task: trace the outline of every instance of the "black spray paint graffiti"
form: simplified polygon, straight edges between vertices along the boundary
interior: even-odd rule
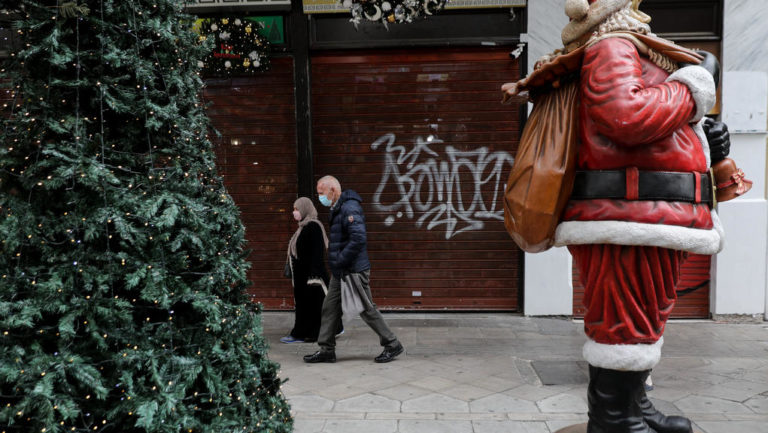
[[[506,179],[502,173],[507,173],[513,162],[511,155],[503,151],[491,152],[485,146],[471,151],[460,151],[449,145],[442,147],[443,157],[428,146],[444,143],[430,135],[426,140],[419,137],[411,150],[395,144],[396,138],[394,134],[386,134],[372,143],[371,148],[375,150],[382,146],[385,150],[385,169],[373,199],[373,205],[379,211],[391,214],[384,220],[387,226],[394,224],[395,220],[404,216],[410,219],[418,217],[415,223],[418,227],[426,226],[427,231],[439,226],[445,226],[445,238],[449,239],[463,232],[482,229],[486,220],[503,220],[503,207],[501,203]],[[388,200],[394,194],[394,199]]]

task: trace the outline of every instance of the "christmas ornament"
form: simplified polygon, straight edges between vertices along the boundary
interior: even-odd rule
[[[202,72],[204,76],[215,77],[225,77],[251,75],[269,69],[269,57],[270,45],[268,40],[258,33],[259,23],[239,18],[208,18],[199,21],[198,27],[201,41],[211,40],[212,48],[210,53],[203,61]]]
[[[425,18],[438,12],[444,8],[448,0],[341,0],[342,6],[349,9],[352,16],[350,20],[356,27],[363,21],[371,21],[380,22],[386,26],[390,23],[410,23],[415,20]]]

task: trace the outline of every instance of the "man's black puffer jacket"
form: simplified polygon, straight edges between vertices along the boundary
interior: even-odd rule
[[[354,190],[344,190],[339,199],[330,210],[330,230],[328,255],[330,268],[333,275],[338,278],[344,273],[356,273],[371,269],[367,251],[367,238],[364,215],[361,205],[362,199]]]

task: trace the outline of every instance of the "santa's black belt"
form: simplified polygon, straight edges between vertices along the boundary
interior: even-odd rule
[[[694,203],[713,204],[713,189],[710,173],[688,172],[643,171],[634,168],[628,168],[624,170],[605,170],[577,171],[575,178],[571,199],[610,199],[680,201]]]

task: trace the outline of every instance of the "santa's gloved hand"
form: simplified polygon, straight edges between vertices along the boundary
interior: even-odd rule
[[[706,135],[710,150],[711,165],[713,165],[727,157],[730,151],[730,138],[727,125],[722,122],[716,121],[706,116],[703,123],[703,128]]]

